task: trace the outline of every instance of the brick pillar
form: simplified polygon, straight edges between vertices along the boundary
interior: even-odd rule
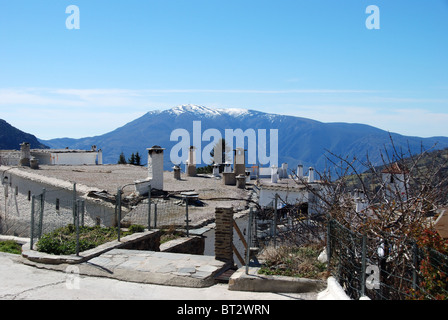
[[[232,243],[233,241],[233,208],[230,207],[224,208],[217,207],[215,210],[215,219],[216,224],[215,231],[215,259],[218,260],[231,263],[232,265],[234,264],[233,257]]]

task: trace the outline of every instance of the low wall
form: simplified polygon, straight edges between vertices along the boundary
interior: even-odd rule
[[[193,237],[188,237],[190,238],[184,237],[180,238],[169,241],[160,245],[160,251],[163,252],[180,253],[200,255],[204,255],[205,242],[205,238],[197,236]]]
[[[121,238],[120,242],[116,240],[104,244],[92,249],[79,253],[79,256],[73,255],[55,255],[39,252],[34,250],[30,250],[28,243],[22,246],[22,256],[30,261],[47,264],[78,264],[89,260],[113,249],[131,249],[138,250],[135,248],[146,248],[141,250],[150,250],[151,247],[155,251],[159,251],[160,235],[160,231],[156,230],[152,231],[148,231],[141,233],[137,233]]]
[[[259,267],[250,267],[247,275],[246,272],[246,267],[242,267],[235,272],[231,277],[229,283],[229,290],[234,291],[266,292],[291,293],[297,293],[318,292],[325,289],[325,281],[311,279],[291,277],[266,275],[258,274]]]

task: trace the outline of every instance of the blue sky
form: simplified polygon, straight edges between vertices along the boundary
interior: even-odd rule
[[[342,0],[237,0],[106,0],[0,0],[0,118],[43,139],[62,137],[82,137],[103,134],[125,124],[151,110],[165,109],[184,104],[195,104],[223,108],[245,108],[304,117],[326,122],[349,122],[369,124],[393,132],[424,137],[448,135],[448,0]],[[76,5],[80,11],[80,29],[66,29],[66,7]],[[376,5],[380,11],[380,29],[366,29],[366,7]]]

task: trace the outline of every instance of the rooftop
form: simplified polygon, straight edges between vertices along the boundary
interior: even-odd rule
[[[279,190],[298,190],[305,189],[306,185],[302,183],[297,179],[286,178],[280,179],[275,183],[271,182],[271,181],[270,177],[269,179],[259,179],[258,186],[264,188],[264,189]],[[309,183],[310,185],[314,184],[318,184],[322,182],[320,181],[315,181],[311,183]]]
[[[134,182],[138,180],[145,180],[148,176],[148,169],[144,167],[129,165],[116,165],[83,165],[79,166],[47,165],[41,165],[38,170],[33,170],[27,167],[11,167],[1,166],[0,172],[6,170],[11,173],[19,175],[27,179],[40,182],[58,188],[62,188],[71,190],[75,181],[77,191],[86,194],[92,191],[105,191],[111,195],[116,195],[118,187],[128,186],[123,189],[124,196],[129,195],[135,191]],[[221,206],[228,207],[232,207],[236,210],[240,210],[245,209],[248,204],[245,200],[249,198],[251,192],[250,188],[240,189],[235,186],[224,185],[223,181],[212,176],[206,175],[199,175],[195,177],[190,177],[182,173],[182,179],[178,180],[174,179],[174,172],[164,171],[164,191],[177,194],[183,192],[195,191],[199,195],[199,199],[207,204],[203,207],[191,208],[190,212],[197,211],[197,219],[202,218],[206,218],[210,215],[214,215],[215,208]],[[218,198],[228,200],[218,200]]]

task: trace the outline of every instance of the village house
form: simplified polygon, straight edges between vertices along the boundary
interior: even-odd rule
[[[72,223],[72,215],[73,201],[82,201],[85,212],[86,224],[95,225],[112,226],[117,223],[115,204],[117,192],[121,192],[126,203],[136,203],[123,208],[123,218],[132,223],[133,213],[140,213],[146,211],[138,207],[147,205],[147,198],[149,187],[164,201],[164,197],[170,200],[174,197],[182,198],[182,194],[194,191],[203,199],[225,198],[230,199],[242,199],[242,201],[229,200],[225,201],[205,200],[202,207],[191,207],[190,211],[192,223],[210,219],[214,214],[215,207],[222,206],[234,207],[237,212],[247,206],[246,200],[250,191],[224,185],[218,177],[184,175],[181,179],[179,171],[176,176],[163,171],[163,159],[164,149],[158,146],[148,148],[148,167],[129,165],[97,165],[98,161],[85,164],[77,164],[68,165],[66,160],[65,165],[43,164],[33,167],[31,161],[27,161],[33,153],[23,149],[20,151],[15,165],[0,165],[0,220],[2,228],[1,233],[7,233],[26,237],[30,230],[30,217],[32,197],[44,195],[45,220],[60,226]],[[90,155],[99,154],[95,149],[85,153]],[[56,155],[55,150],[47,150],[46,154]],[[65,152],[68,157],[77,153]],[[164,209],[159,206],[159,213]]]
[[[67,149],[30,149],[30,144],[25,142],[20,145],[20,150],[0,150],[0,165],[16,166],[21,165],[21,166],[36,167],[39,165],[100,165],[103,163],[102,156],[102,150],[97,148],[96,146],[92,146],[90,150],[74,150],[66,148]]]

